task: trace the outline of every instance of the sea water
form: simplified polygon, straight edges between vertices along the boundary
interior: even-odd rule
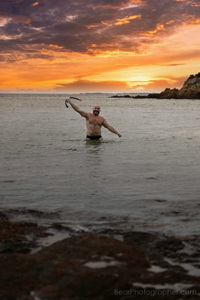
[[[55,212],[59,213],[58,221],[65,223],[95,226],[104,226],[111,223],[113,227],[134,228],[138,230],[159,231],[176,234],[199,234],[200,182],[200,100],[171,100],[116,98],[110,98],[110,94],[99,94],[75,95],[82,98],[83,102],[73,101],[83,110],[91,112],[94,105],[101,105],[101,114],[107,122],[122,134],[121,138],[110,132],[106,128],[102,128],[103,142],[85,142],[86,130],[85,119],[70,107],[66,108],[63,101],[70,95],[58,94],[0,94],[1,148],[1,178],[0,204],[1,210],[22,209]]]

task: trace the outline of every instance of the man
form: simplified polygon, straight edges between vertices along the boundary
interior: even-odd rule
[[[101,127],[103,126],[112,132],[120,137],[121,137],[121,134],[117,131],[111,126],[110,126],[104,118],[99,115],[100,111],[100,106],[95,106],[93,109],[93,113],[89,113],[82,110],[77,106],[69,99],[67,99],[66,102],[70,104],[75,111],[78,112],[81,116],[86,118],[86,122],[87,132],[86,140],[96,140],[100,141],[104,139],[102,138],[101,133]]]

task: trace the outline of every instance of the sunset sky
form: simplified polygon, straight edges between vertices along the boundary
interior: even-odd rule
[[[37,0],[0,0],[0,91],[26,91],[75,92],[154,92],[161,91],[167,87],[174,88],[180,88],[189,75],[200,72],[200,0]]]

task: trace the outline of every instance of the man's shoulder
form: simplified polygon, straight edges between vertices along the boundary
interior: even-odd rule
[[[105,118],[101,116],[99,116],[101,119],[103,123],[105,120]]]
[[[89,112],[87,112],[87,114],[88,118],[92,118],[93,116],[93,114]]]

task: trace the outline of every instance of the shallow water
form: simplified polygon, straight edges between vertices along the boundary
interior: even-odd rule
[[[200,140],[200,118],[199,114],[200,100],[170,100],[114,98],[110,98],[105,94],[87,94],[81,95],[84,101],[75,103],[84,110],[91,111],[93,106],[97,104],[101,105],[101,113],[111,125],[121,132],[122,139],[103,128],[104,142],[85,142],[85,120],[70,108],[66,109],[63,103],[67,95],[9,94],[0,94],[1,124],[1,209],[34,209],[51,212],[59,212],[58,221],[72,224],[88,226],[104,226],[109,224],[114,227],[131,228],[185,235],[199,233],[199,222],[198,213],[200,205],[199,197],[200,193],[200,162],[199,158]]]

